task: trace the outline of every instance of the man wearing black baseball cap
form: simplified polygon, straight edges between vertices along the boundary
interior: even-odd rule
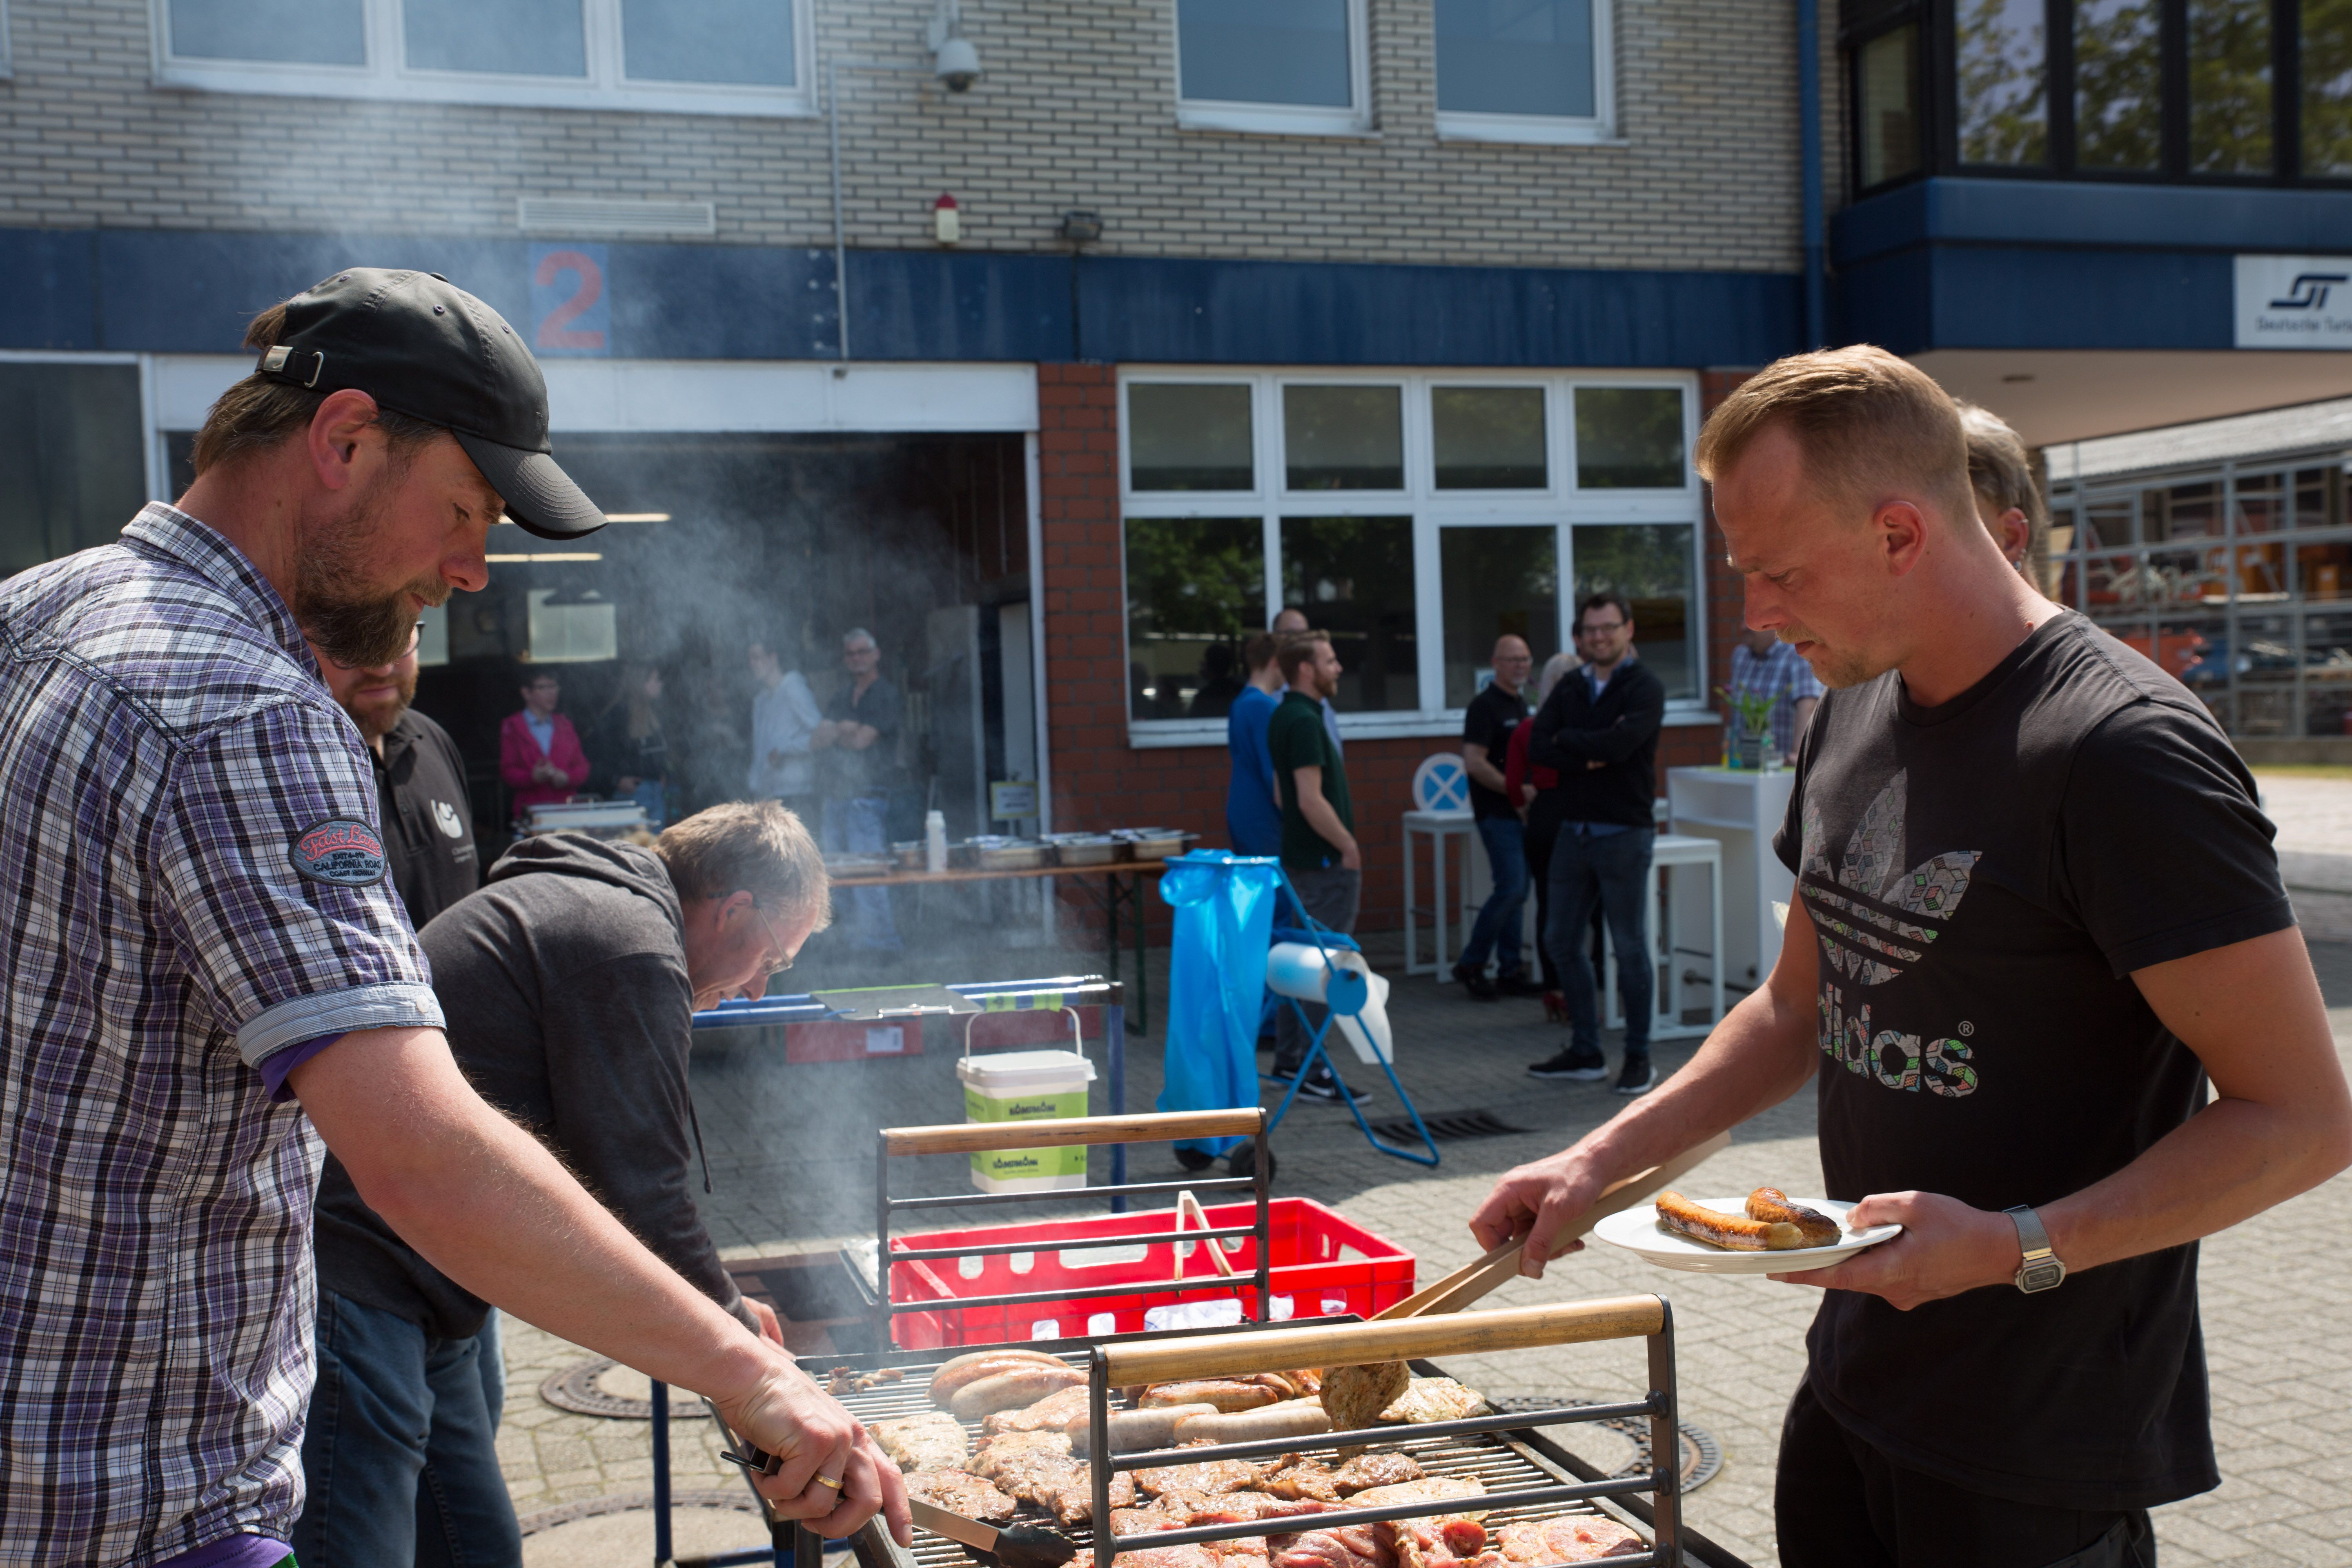
[[[716,1400],[730,1425],[782,1461],[759,1486],[790,1516],[838,1538],[880,1510],[906,1540],[904,1487],[853,1419],[790,1361],[648,1252],[530,1136],[485,1104],[455,1068],[416,936],[389,885],[369,758],[304,641],[345,665],[381,665],[401,655],[421,609],[486,584],[485,538],[502,513],[550,538],[577,537],[604,519],[549,458],[544,383],[518,335],[483,303],[432,274],[350,268],[259,316],[247,337],[261,363],[214,405],[193,449],[197,479],[174,506],[151,502],[114,542],[19,574],[0,588],[0,1342],[8,1345],[12,1398],[0,1407],[0,1559],[239,1568],[278,1564],[302,1498],[302,1414],[313,1383],[310,1205],[323,1139],[376,1214],[458,1284],[554,1333]],[[745,900],[713,939],[746,977],[790,960]]]

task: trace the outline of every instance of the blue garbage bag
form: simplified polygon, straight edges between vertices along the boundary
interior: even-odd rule
[[[1164,1111],[1242,1108],[1260,1103],[1255,1054],[1276,892],[1282,883],[1278,861],[1271,858],[1244,858],[1222,850],[1198,850],[1171,860],[1160,880],[1160,896],[1175,910],[1165,1049],[1165,1082],[1155,1106]],[[1230,1136],[1180,1144],[1218,1157],[1246,1140]]]

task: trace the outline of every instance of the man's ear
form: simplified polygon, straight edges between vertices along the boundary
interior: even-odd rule
[[[1917,506],[1910,501],[1898,500],[1883,502],[1873,515],[1872,525],[1876,533],[1880,553],[1891,577],[1906,576],[1923,559],[1927,531],[1927,520]]]
[[[340,490],[349,486],[356,476],[361,456],[372,443],[381,443],[384,437],[376,424],[378,407],[372,396],[355,389],[343,389],[330,395],[315,413],[305,433],[306,450],[315,477],[329,490]]]

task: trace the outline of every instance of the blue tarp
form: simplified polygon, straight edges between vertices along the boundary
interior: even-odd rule
[[[1259,1104],[1255,1048],[1265,990],[1265,963],[1277,890],[1282,881],[1278,861],[1271,858],[1242,858],[1223,850],[1197,850],[1171,861],[1160,880],[1160,896],[1175,910],[1165,1051],[1165,1085],[1155,1104],[1162,1111],[1234,1109]],[[1247,1140],[1230,1136],[1180,1144],[1218,1156]]]

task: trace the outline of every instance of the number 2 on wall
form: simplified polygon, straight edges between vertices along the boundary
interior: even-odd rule
[[[547,312],[536,328],[535,345],[541,349],[604,350],[607,342],[602,330],[576,330],[568,325],[597,304],[604,288],[603,269],[593,258],[575,249],[561,249],[549,252],[540,259],[532,279],[536,287],[550,288],[564,271],[573,273],[577,282],[572,293]]]

